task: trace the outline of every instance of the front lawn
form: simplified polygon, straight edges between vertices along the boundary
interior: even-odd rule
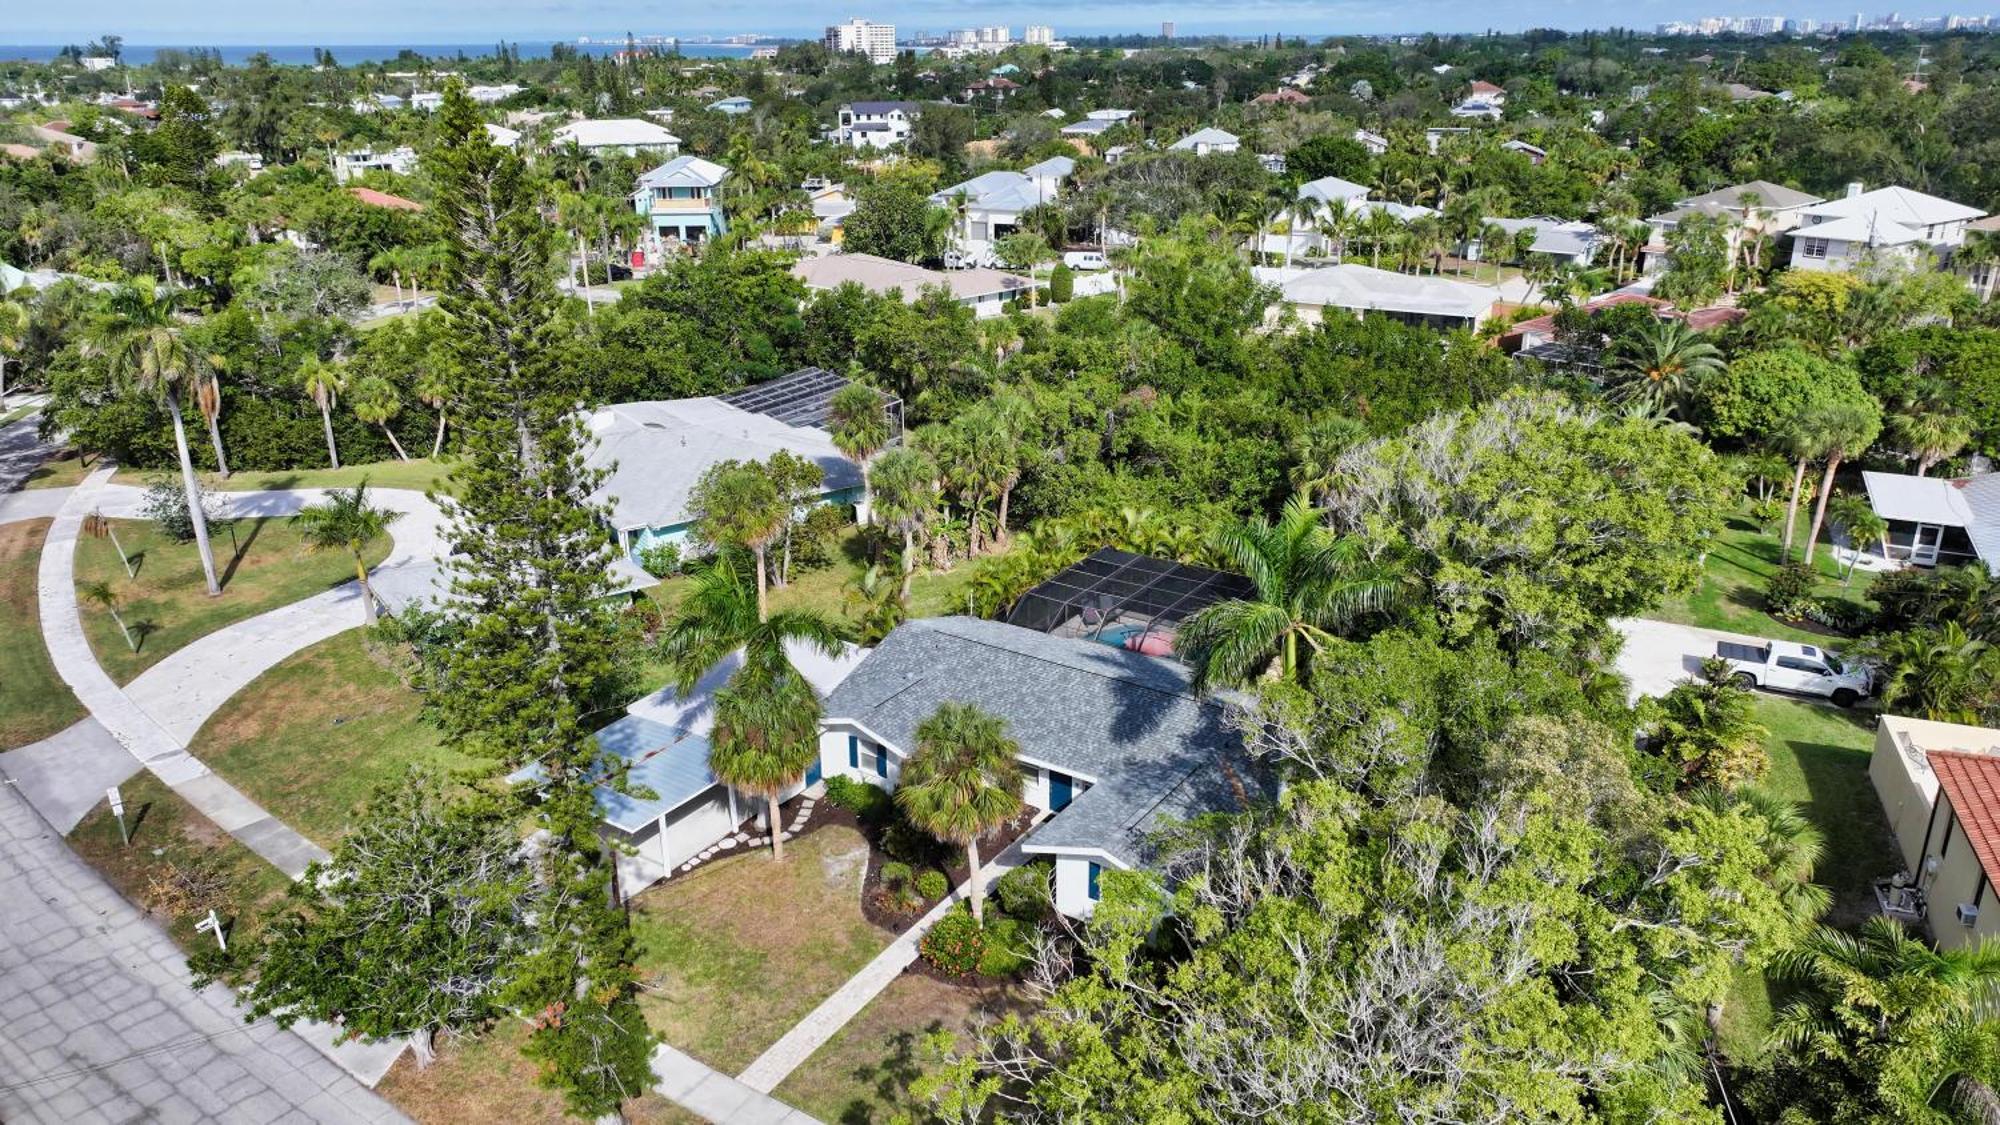
[[[0,633],[12,640],[0,649],[0,750],[23,746],[59,732],[85,716],[83,708],[57,674],[41,636],[37,590],[39,556],[51,521],[44,519],[0,525]]]
[[[108,611],[83,600],[83,626],[98,660],[114,681],[124,684],[181,647],[230,624],[315,595],[354,578],[353,558],[344,552],[308,552],[288,518],[252,518],[211,525],[210,538],[222,594],[211,598],[206,592],[199,553],[193,543],[175,543],[148,520],[111,519],[120,543],[137,566],[137,578],[129,578],[110,538],[83,538],[77,548],[75,575],[80,593],[92,581],[107,581],[119,598],[119,611],[139,643],[134,653]],[[387,555],[391,543],[384,537],[371,544],[365,555],[371,567]],[[355,604],[356,625],[360,623],[360,606]]]
[[[836,1035],[782,1082],[773,1096],[824,1121],[853,1125],[874,1125],[900,1119],[924,1120],[926,1106],[911,1096],[911,1084],[935,1070],[940,1059],[928,1040],[938,1033],[950,1034],[955,1049],[968,1049],[974,1029],[1026,1004],[1017,991],[1004,987],[951,984],[926,975],[907,972],[897,978]]]
[[[1689,595],[1668,599],[1652,616],[1664,620],[1762,637],[1819,644],[1827,637],[1778,621],[1764,610],[1764,589],[1779,566],[1780,550],[1779,525],[1766,527],[1749,516],[1747,506],[1732,516],[1706,556],[1704,574],[1699,586]],[[1814,596],[1822,600],[1843,600],[1866,607],[1866,589],[1874,577],[1873,572],[1858,570],[1846,581],[1834,560],[1832,543],[1822,543],[1813,563],[1820,580]],[[1794,558],[1799,557],[1811,514],[1802,503],[1794,545]]]
[[[380,785],[397,779],[413,764],[448,770],[478,770],[485,764],[442,747],[439,733],[421,717],[421,699],[371,650],[364,630],[351,630],[301,650],[260,676],[213,715],[193,740],[191,752],[280,819],[329,849],[350,828],[354,813]]]
[[[100,802],[68,836],[70,847],[129,899],[157,918],[184,951],[214,947],[215,937],[194,928],[214,908],[232,945],[252,938],[290,884],[285,874],[222,830],[150,773],[142,771],[120,786],[131,843],[125,846],[107,802]]]
[[[22,487],[26,489],[64,488],[80,484],[85,477],[99,465],[96,455],[88,455],[72,449],[63,449],[50,456],[31,472]]]
[[[634,928],[639,940],[644,1007],[651,1025],[673,1044],[726,1074],[738,1073],[890,943],[891,935],[864,919],[859,901],[870,849],[859,833],[845,826],[828,826],[788,843],[783,863],[773,861],[768,848],[713,861],[637,896],[632,902]]]
[[[577,1119],[565,1115],[561,1096],[535,1083],[535,1064],[519,1054],[527,1035],[526,1024],[509,1019],[479,1038],[439,1037],[437,1060],[427,1069],[418,1068],[410,1052],[401,1056],[375,1090],[416,1122],[456,1125],[467,1122],[516,1122],[540,1125],[574,1125]],[[694,1125],[703,1119],[650,1092],[623,1105],[624,1120],[632,1125]]]
[[[232,492],[318,488],[350,488],[365,480],[372,487],[421,491],[440,485],[448,478],[452,467],[449,462],[421,458],[408,461],[386,461],[343,466],[339,469],[316,468],[264,471],[239,471],[224,479],[210,473],[202,474],[205,486],[214,491]]]
[[[846,588],[869,568],[867,553],[859,528],[849,528],[842,534],[831,565],[810,572],[794,568],[793,582],[784,587],[770,586],[769,601],[773,609],[800,608],[813,609],[842,620],[851,620],[846,600]],[[974,567],[973,560],[961,560],[947,572],[932,572],[920,566],[911,586],[910,613],[911,617],[928,617],[966,613],[966,594]],[[686,577],[669,578],[646,592],[669,611],[683,596],[690,582]],[[772,554],[774,567],[778,556],[775,548]]]

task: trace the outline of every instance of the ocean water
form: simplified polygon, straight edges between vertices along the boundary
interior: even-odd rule
[[[391,61],[406,49],[431,58],[477,57],[494,53],[498,39],[482,43],[442,44],[334,45],[326,47],[340,64]],[[226,65],[239,66],[260,52],[269,55],[275,63],[286,65],[311,65],[314,61],[315,44],[291,44],[283,45],[228,45],[216,47]],[[746,45],[706,43],[684,43],[679,48],[682,55],[690,57],[747,58],[753,48]],[[63,47],[59,45],[16,45],[0,43],[0,60],[52,61]],[[126,44],[121,51],[124,61],[137,65],[149,64],[159,50],[189,50],[202,44],[158,45]],[[525,58],[544,58],[550,54],[551,41],[508,41]],[[606,56],[624,48],[623,41],[568,44],[583,52]]]

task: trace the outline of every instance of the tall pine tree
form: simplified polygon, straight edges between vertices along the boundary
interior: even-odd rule
[[[543,220],[546,190],[517,154],[492,145],[462,84],[453,82],[439,113],[430,167],[452,251],[441,306],[451,320],[463,460],[455,470],[455,495],[438,498],[449,521],[457,641],[440,653],[432,698],[453,745],[515,766],[538,762],[548,777],[539,814],[550,840],[541,858],[535,914],[541,940],[518,974],[511,1001],[535,1020],[527,1051],[579,1116],[607,1115],[647,1088],[653,1039],[637,1007],[633,938],[612,892],[612,872],[596,829],[597,748],[589,721],[615,689],[615,621],[606,600],[611,549],[602,510],[588,499],[602,477],[586,467],[581,382],[555,360],[558,300],[553,275],[555,226]]]

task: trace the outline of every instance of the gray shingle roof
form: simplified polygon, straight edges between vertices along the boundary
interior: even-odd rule
[[[952,616],[908,622],[890,634],[825,701],[826,719],[855,721],[905,754],[914,748],[916,727],[946,702],[967,702],[1003,718],[1023,757],[1092,780],[1091,788],[1034,833],[1035,846],[1102,851],[1132,865],[1146,862],[1146,838],[1162,821],[1240,807],[1236,784],[1253,796],[1264,794],[1217,702],[1189,694],[1187,668],[1092,641],[1054,637],[996,622]]]

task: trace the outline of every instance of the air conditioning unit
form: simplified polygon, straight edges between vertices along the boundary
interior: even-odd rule
[[[1956,916],[1961,925],[1970,928],[1974,926],[1979,916],[1980,908],[1972,903],[1960,903],[1956,908]]]

